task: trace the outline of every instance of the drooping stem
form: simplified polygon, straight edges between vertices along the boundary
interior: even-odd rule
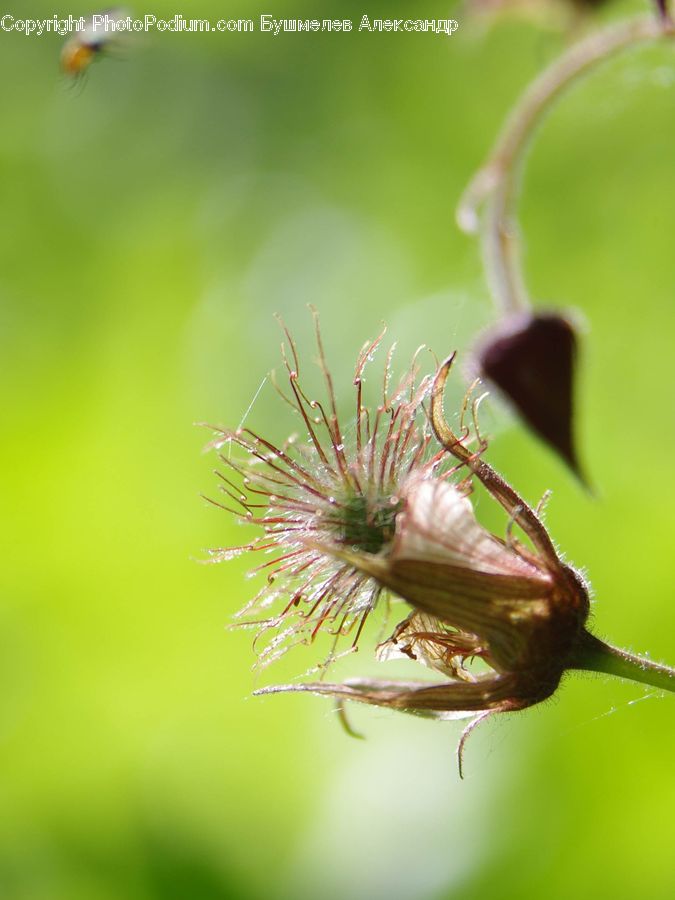
[[[485,270],[495,303],[504,314],[529,309],[530,303],[522,274],[515,210],[518,195],[520,171],[525,151],[536,128],[554,102],[571,84],[598,64],[625,49],[644,42],[675,37],[675,29],[670,20],[648,15],[621,22],[593,34],[570,48],[547,69],[527,88],[508,119],[487,161],[471,181],[460,202],[457,213],[458,224],[465,232],[474,233],[480,230]],[[484,221],[479,220],[478,209],[485,202]]]
[[[571,668],[608,674],[649,685],[666,691],[675,692],[675,669],[632,654],[609,645],[585,631],[583,638],[569,667]]]

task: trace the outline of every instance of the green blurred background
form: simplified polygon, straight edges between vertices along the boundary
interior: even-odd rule
[[[244,561],[203,567],[204,549],[242,541],[231,519],[199,498],[216,489],[198,420],[238,425],[266,373],[278,362],[279,334],[271,314],[281,311],[310,359],[309,301],[320,309],[331,366],[346,403],[356,351],[385,321],[405,351],[425,341],[441,354],[466,348],[492,314],[475,243],[453,225],[453,207],[517,94],[569,38],[520,19],[477,27],[447,3],[200,2],[156,2],[134,11],[213,17],[459,16],[463,27],[451,38],[425,34],[149,35],[93,69],[75,90],[57,73],[61,38],[0,34],[0,299],[3,544],[0,619],[0,900],[149,900],[153,898],[583,898],[673,897],[673,701],[624,682],[591,676],[570,678],[552,703],[483,726],[468,745],[465,782],[458,779],[454,753],[459,724],[435,724],[366,708],[352,714],[367,741],[353,741],[338,727],[329,704],[311,697],[250,698],[253,687],[299,675],[311,660],[293,654],[260,677],[252,673],[251,634],[225,631],[231,615],[252,595]],[[531,153],[522,206],[531,287],[541,301],[583,309],[588,325],[581,377],[579,432],[583,457],[599,492],[594,501],[496,402],[490,407],[491,459],[529,500],[553,488],[546,522],[568,558],[587,570],[596,591],[595,628],[617,644],[675,663],[672,532],[675,489],[673,397],[674,61],[672,47],[626,53],[570,92],[546,123]],[[250,423],[279,437],[293,425],[267,385],[250,412]],[[91,12],[47,2],[5,3],[4,11],[24,16]],[[360,674],[375,668],[367,641],[334,674]],[[605,19],[644,8],[630,1],[603,14]]]

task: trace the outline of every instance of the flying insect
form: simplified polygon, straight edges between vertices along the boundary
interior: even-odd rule
[[[84,28],[76,32],[67,40],[62,49],[60,61],[62,72],[73,79],[79,79],[87,72],[91,64],[108,50],[113,45],[120,42],[121,34],[114,27],[116,23],[127,18],[128,13],[123,8],[112,8],[91,16],[86,21]]]

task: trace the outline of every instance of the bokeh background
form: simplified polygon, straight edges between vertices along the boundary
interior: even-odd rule
[[[451,38],[425,34],[150,35],[94,66],[85,82],[71,87],[57,71],[62,38],[0,34],[0,271],[2,547],[0,625],[0,899],[5,900],[214,900],[218,898],[608,898],[673,897],[674,702],[636,685],[593,676],[570,678],[553,702],[481,727],[467,747],[467,780],[459,782],[454,751],[460,728],[363,708],[352,715],[367,741],[354,741],[341,730],[328,703],[307,696],[250,697],[253,687],[299,675],[315,657],[292,654],[262,675],[252,673],[251,633],[225,631],[231,616],[252,593],[245,561],[203,567],[205,548],[241,542],[241,532],[227,515],[199,499],[217,489],[199,420],[237,426],[278,355],[279,332],[271,314],[282,312],[309,363],[313,355],[308,301],[320,309],[332,369],[343,401],[348,403],[354,354],[384,319],[405,353],[421,342],[463,354],[492,315],[476,244],[454,227],[453,207],[518,92],[571,38],[522,18],[472,25],[463,10],[446,3],[205,2],[154,2],[143,12],[212,16],[458,16],[463,27]],[[588,326],[582,361],[578,429],[583,458],[597,490],[593,499],[495,401],[490,404],[491,459],[530,501],[553,488],[546,522],[568,558],[588,571],[595,589],[595,628],[614,643],[675,663],[672,542],[675,490],[673,395],[673,234],[675,230],[675,56],[665,45],[627,53],[573,89],[549,117],[530,154],[522,205],[530,283],[540,302],[582,308]],[[266,383],[246,421],[278,437],[296,426]],[[21,16],[91,12],[49,1],[6,3],[2,10]],[[372,633],[335,676],[372,672]],[[630,2],[607,8],[596,22],[644,8]]]

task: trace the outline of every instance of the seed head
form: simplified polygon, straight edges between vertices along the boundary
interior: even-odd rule
[[[383,337],[365,345],[357,361],[354,380],[356,408],[349,430],[342,427],[317,323],[318,360],[326,383],[327,405],[310,398],[300,385],[298,360],[294,342],[286,331],[291,360],[284,354],[290,394],[281,394],[303,423],[306,438],[278,447],[249,430],[220,431],[213,445],[220,450],[229,443],[244,451],[244,459],[237,462],[221,452],[221,461],[240,478],[242,488],[221,472],[224,492],[242,508],[238,518],[261,527],[262,533],[247,545],[213,552],[216,561],[246,551],[271,553],[273,557],[256,568],[269,571],[267,583],[240,615],[277,609],[254,622],[263,633],[275,633],[259,656],[262,664],[270,662],[295,643],[312,641],[321,629],[330,631],[336,638],[352,633],[354,647],[369,615],[381,598],[390,595],[405,601],[411,609],[377,651],[381,660],[403,655],[444,676],[440,683],[351,680],[343,684],[309,683],[269,687],[255,693],[305,691],[437,717],[481,716],[530,706],[550,696],[575,658],[589,610],[588,589],[581,576],[561,560],[538,514],[482,458],[486,445],[478,429],[474,401],[472,430],[464,426],[467,400],[461,413],[459,436],[449,427],[442,410],[444,388],[454,355],[431,377],[418,378],[416,360],[395,390],[390,391],[391,351],[387,358],[380,404],[371,414],[361,402],[364,369]],[[470,497],[475,480],[506,510],[508,520],[504,538],[489,532],[477,521]],[[469,663],[476,658],[484,663],[476,673]]]

